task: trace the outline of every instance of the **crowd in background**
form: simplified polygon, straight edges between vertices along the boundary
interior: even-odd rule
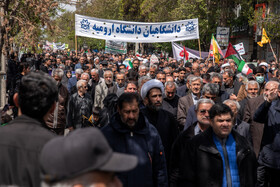
[[[212,58],[202,59],[177,60],[170,57],[162,57],[158,54],[158,60],[151,59],[152,55],[110,54],[83,50],[76,53],[65,50],[55,52],[45,51],[41,54],[24,54],[19,57],[16,53],[11,54],[8,62],[7,85],[8,105],[3,108],[1,122],[3,126],[9,126],[8,122],[17,117],[19,113],[18,104],[14,102],[14,96],[18,93],[23,78],[32,72],[43,72],[54,79],[58,92],[58,97],[53,111],[44,120],[45,128],[55,134],[62,135],[70,134],[81,128],[95,127],[101,130],[114,151],[132,154],[138,157],[139,165],[134,170],[118,175],[124,186],[253,186],[276,186],[280,184],[277,178],[280,173],[280,148],[279,129],[280,117],[278,101],[278,95],[280,74],[278,65],[276,61],[254,60],[254,63],[247,65],[252,69],[252,73],[245,75],[239,72],[237,65],[233,60],[221,59],[219,63],[213,62]],[[208,155],[212,153],[221,155],[216,158]],[[12,110],[12,115],[7,114],[6,110]],[[217,163],[217,158],[222,161]],[[211,179],[210,181],[201,179]]]

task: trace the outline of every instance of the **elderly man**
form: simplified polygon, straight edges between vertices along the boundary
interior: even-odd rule
[[[149,69],[149,73],[147,75],[152,79],[154,79],[156,77],[156,73],[158,69],[157,65],[153,64],[154,65],[151,65]]]
[[[14,96],[14,104],[19,108],[18,117],[16,118],[7,125],[0,128],[0,174],[0,186],[40,186],[40,180],[39,155],[44,144],[54,137],[56,135],[48,130],[44,120],[48,118],[49,114],[54,111],[58,95],[58,89],[56,83],[49,75],[42,72],[34,73],[36,72],[32,72],[27,75],[23,76],[20,83],[18,92]]]
[[[81,69],[76,69],[75,72],[75,76],[69,79],[67,88],[69,93],[71,93],[71,89],[75,86],[76,86],[77,81],[80,80],[81,76],[81,75],[83,72],[83,70]]]
[[[188,130],[183,131],[176,140],[172,148],[171,161],[171,165],[170,182],[171,186],[177,186],[178,178],[178,174],[181,161],[183,158],[180,157],[182,153],[185,148],[187,141],[191,139],[192,137],[201,133],[205,131],[210,125],[209,112],[210,108],[215,104],[212,100],[203,98],[199,100],[195,106],[195,110],[197,119],[198,120],[186,129]]]
[[[104,83],[104,79],[99,76],[99,72],[98,69],[92,69],[90,73],[91,74],[91,78],[88,84],[91,88],[91,97],[94,102],[95,94],[95,90],[97,85],[102,83],[103,81]]]
[[[42,150],[40,157],[40,162],[43,182],[42,186],[46,187],[57,186],[61,186],[86,187],[91,186],[114,187],[121,187],[122,185],[117,176],[115,176],[115,172],[127,172],[133,169],[137,164],[137,157],[125,154],[113,152],[102,133],[97,128],[88,128],[86,129],[79,129],[69,134],[68,136],[64,137],[55,138],[47,143]]]
[[[171,76],[171,69],[169,67],[165,67],[163,70],[164,73],[165,71],[166,76]]]
[[[245,107],[243,119],[246,122],[250,124],[250,131],[252,139],[253,145],[254,150],[257,156],[259,155],[259,150],[260,152],[262,138],[264,130],[264,123],[258,123],[260,122],[254,120],[254,116],[256,111],[259,107],[265,100],[271,91],[277,87],[278,83],[278,82],[273,81],[269,81],[269,82],[265,84],[264,91],[265,92],[261,95],[257,97],[249,99]]]
[[[97,85],[95,90],[94,107],[100,107],[102,109],[104,106],[103,101],[108,94],[113,93],[117,93],[117,86],[113,81],[113,72],[110,70],[106,70],[104,73],[104,82],[101,82],[103,83]]]
[[[117,107],[118,112],[112,117],[109,124],[101,130],[106,137],[114,151],[122,153],[126,153],[137,156],[139,160],[138,166],[132,171],[121,174],[119,176],[125,187],[152,187],[156,186],[161,187],[168,187],[168,181],[164,151],[160,137],[155,127],[149,123],[149,122],[140,111],[139,106],[139,96],[135,93],[124,93],[119,97]]]
[[[239,118],[239,119],[243,119],[245,107],[249,99],[254,98],[256,98],[259,94],[258,95],[259,91],[259,86],[258,82],[257,82],[253,80],[246,82],[245,89],[247,94],[245,95],[247,95],[243,100],[239,101],[240,107],[239,114],[238,112]]]
[[[232,132],[233,124],[233,114],[230,108],[224,104],[214,104],[209,111],[210,126],[207,130],[189,140],[186,144],[185,148],[182,152],[181,156],[178,179],[178,186],[192,186],[203,187],[211,185],[214,186],[238,186],[245,187],[249,186],[254,187],[256,182],[256,158],[254,153],[246,139],[233,130]]]
[[[63,135],[64,134],[65,124],[66,124],[67,108],[69,98],[69,94],[67,89],[66,87],[62,85],[61,81],[64,74],[63,70],[61,69],[56,69],[52,72],[52,76],[55,81],[56,81],[58,89],[58,102],[56,103],[56,107],[53,113],[50,114],[46,121],[46,123],[50,129],[54,132],[59,135]]]
[[[116,96],[120,96],[123,92],[124,93],[125,86],[126,82],[126,77],[124,73],[117,73],[115,76],[116,84],[118,89],[116,94],[118,95]]]
[[[179,97],[180,96],[176,95],[176,84],[173,82],[169,82],[169,81],[165,83],[165,98],[164,96],[162,105],[164,110],[168,111],[173,114],[176,119],[177,119],[177,111],[178,107]]]
[[[201,95],[201,89],[203,84],[202,79],[201,77],[194,77],[190,79],[190,87],[191,93],[179,99],[177,117],[181,130],[184,126],[186,121],[187,114],[188,116],[188,111],[190,107],[196,104],[196,103],[199,99]]]
[[[80,59],[78,63],[76,64],[74,69],[76,70],[77,69],[83,69],[84,63],[85,65],[86,57],[82,56],[81,58],[80,56]]]
[[[143,76],[147,76],[145,75],[149,72],[147,72],[147,67],[144,65],[140,65],[139,68],[138,72],[139,78]]]
[[[264,127],[263,134],[261,142],[261,147],[258,160],[259,165],[258,168],[258,186],[280,186],[280,159],[279,161],[280,155],[280,127],[279,129],[280,123],[280,114],[279,110],[280,102],[279,82],[273,81],[269,81],[265,87],[264,95],[265,101],[261,104],[257,110],[254,115],[254,120],[260,123],[264,123]]]
[[[87,82],[84,80],[79,80],[77,83],[77,92],[71,96],[68,104],[67,123],[66,127],[71,131],[77,128],[82,128],[87,127],[87,123],[86,122],[87,120],[90,116],[92,112],[92,107],[93,105],[92,100],[90,96],[87,92]]]
[[[209,99],[213,101],[214,102],[216,102],[219,92],[219,90],[218,85],[212,83],[208,83],[204,85],[202,89],[202,94],[201,98]],[[184,126],[184,131],[189,128],[192,124],[196,123],[197,121],[196,115],[195,108],[196,105],[194,105],[189,108],[188,113],[186,120],[186,122]]]
[[[165,110],[162,109],[162,96],[164,92],[164,89],[162,83],[158,80],[153,79],[148,81],[142,86],[141,91],[141,96],[145,105],[145,106],[141,111],[147,118],[150,123],[155,126],[159,133],[163,144],[167,161],[167,166],[169,166],[169,161],[171,150],[172,145],[176,138],[178,134],[178,128],[176,120],[173,115],[169,112]]]
[[[90,91],[91,89],[90,85],[88,84],[90,79],[90,75],[87,73],[85,72],[81,74],[80,80],[85,80],[87,84],[87,91]],[[77,87],[75,86],[73,87],[72,87],[70,95],[71,95],[77,92]]]
[[[233,100],[227,99],[229,100],[225,100],[223,103],[230,107],[233,113],[233,123],[234,121],[233,129],[238,132],[241,136],[245,137],[250,144],[251,146],[252,144],[252,139],[250,133],[250,124],[249,124],[238,117],[238,113],[240,109],[240,106],[238,102]]]

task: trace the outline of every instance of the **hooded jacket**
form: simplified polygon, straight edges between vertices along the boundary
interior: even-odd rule
[[[135,126],[131,129],[121,122],[120,116],[117,112],[111,119],[109,124],[102,129],[102,131],[107,139],[110,145],[114,151],[123,153],[130,154],[137,156],[139,161],[138,165],[135,169],[131,171],[118,174],[118,176],[122,182],[124,187],[131,187],[129,186],[138,187],[157,187],[155,186],[162,187],[168,186],[168,179],[167,174],[166,163],[164,153],[164,149],[162,144],[161,139],[155,127],[149,123],[147,119],[140,113],[138,120]]]

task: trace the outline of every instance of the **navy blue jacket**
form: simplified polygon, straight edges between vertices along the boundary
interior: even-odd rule
[[[189,90],[186,85],[185,83],[184,85],[177,88],[176,92],[179,97],[183,97],[183,96],[187,95],[187,94]]]
[[[261,144],[261,150],[259,156],[258,162],[268,167],[280,170],[280,115],[280,100],[279,98],[271,103],[270,103],[266,101],[262,104],[259,107],[255,113],[254,118],[254,120],[261,123],[265,123],[264,128],[263,136]]]
[[[68,82],[67,88],[69,93],[71,92],[71,88],[74,86],[76,86],[77,81],[77,77],[73,77],[69,79]]]
[[[147,119],[140,112],[138,121],[132,130],[122,123],[119,115],[117,112],[111,119],[109,124],[102,129],[103,134],[104,134],[113,150],[117,152],[125,153],[134,155],[138,157],[138,165],[135,169],[131,171],[118,174],[118,176],[122,182],[124,187],[163,187],[168,186],[168,178],[164,153],[164,149],[162,144],[161,139],[155,127],[149,123]]]

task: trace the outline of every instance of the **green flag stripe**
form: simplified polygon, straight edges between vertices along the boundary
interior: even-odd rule
[[[242,72],[243,66],[244,68],[245,62],[243,61],[241,61],[238,67],[238,71]]]
[[[235,55],[231,55],[226,58],[228,59],[233,59],[237,65],[238,66],[239,66],[242,60],[239,60]]]

